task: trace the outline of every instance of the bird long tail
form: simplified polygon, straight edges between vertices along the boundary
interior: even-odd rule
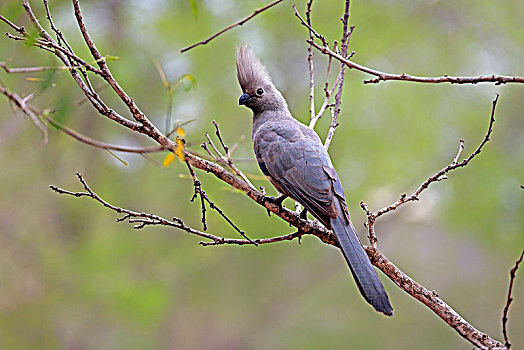
[[[393,310],[386,292],[373,267],[351,222],[342,217],[342,213],[340,213],[338,217],[330,219],[331,227],[336,235],[342,249],[343,254],[349,266],[353,276],[360,291],[365,300],[374,307],[376,311],[380,312],[388,316],[392,316]]]

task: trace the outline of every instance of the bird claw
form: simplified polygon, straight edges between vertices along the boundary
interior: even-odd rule
[[[276,205],[280,207],[282,207],[282,204],[284,200],[289,196],[285,195],[282,195],[278,197],[265,196],[265,200]]]
[[[301,219],[306,220],[307,218],[307,209],[304,208],[299,215]]]
[[[287,198],[287,195],[282,195],[278,197],[276,197],[266,196],[265,199],[267,201],[278,206],[281,210],[283,201]],[[272,215],[271,214],[271,211],[268,209],[267,208],[268,216]]]

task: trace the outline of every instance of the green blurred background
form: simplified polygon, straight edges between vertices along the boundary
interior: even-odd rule
[[[115,223],[116,214],[87,199],[60,197],[47,187],[50,183],[72,190],[82,190],[74,175],[79,170],[95,191],[112,203],[130,209],[180,217],[200,229],[200,204],[188,202],[193,189],[185,165],[176,160],[166,169],[160,165],[165,154],[154,154],[151,159],[119,153],[130,165],[126,166],[104,151],[86,146],[51,127],[48,144],[42,144],[42,134],[29,120],[13,110],[2,95],[0,102],[0,339],[1,348],[71,348],[284,349],[353,348],[384,349],[469,349],[473,347],[431,312],[380,273],[396,311],[392,320],[374,312],[360,296],[340,252],[312,237],[260,247],[240,246],[200,247],[198,238],[180,231],[158,227],[135,230],[127,223]],[[454,157],[460,137],[466,140],[465,156],[475,149],[485,134],[493,98],[500,93],[493,136],[483,152],[470,165],[450,174],[449,180],[431,185],[416,204],[408,204],[377,222],[380,249],[407,274],[438,294],[476,327],[501,340],[501,316],[506,297],[510,268],[524,246],[524,191],[518,187],[524,183],[524,85],[426,85],[396,81],[364,86],[370,76],[351,70],[346,76],[340,126],[329,151],[350,197],[350,211],[363,238],[365,216],[357,203],[364,199],[373,210],[395,201],[401,193],[410,192]],[[305,123],[308,119],[307,31],[297,21],[288,0],[207,44],[181,55],[180,49],[203,39],[269,2],[264,1],[202,0],[166,0],[131,1],[81,1],[88,28],[102,54],[120,57],[109,64],[116,78],[157,126],[164,130],[168,97],[153,60],[159,60],[171,82],[188,73],[197,81],[194,90],[178,89],[173,96],[173,121],[197,119],[185,127],[189,148],[198,151],[206,131],[213,133],[212,119],[219,122],[226,141],[231,145],[245,137],[234,154],[238,166],[274,195],[272,185],[255,177],[262,175],[254,161],[250,138],[250,112],[237,104],[241,92],[235,77],[234,50],[239,43],[249,43],[265,63],[295,116]],[[524,1],[356,1],[351,3],[351,23],[356,25],[349,49],[356,50],[355,61],[386,72],[426,75],[462,75],[497,74],[524,75]],[[87,104],[75,105],[82,96],[67,72],[9,75],[1,71],[0,80],[11,90],[27,94],[37,90],[36,106],[58,108],[53,117],[65,125],[103,141],[123,145],[154,145],[146,137],[135,135],[98,114]],[[266,237],[294,231],[286,223],[209,175],[198,172],[207,193],[250,237]],[[59,64],[52,55],[4,37],[0,39],[0,59],[13,67]],[[339,39],[344,1],[315,0],[313,25],[330,40]],[[515,286],[508,331],[516,349],[524,347],[524,271],[520,271]],[[79,54],[90,59],[74,21],[72,6],[69,1],[50,1],[55,20]],[[1,0],[0,13],[20,25],[30,27],[19,1]],[[209,232],[230,237],[239,237],[217,214],[209,211]],[[318,107],[321,103],[326,58],[315,51]],[[100,92],[112,107],[127,116],[126,110],[109,88]],[[315,128],[324,139],[330,121],[327,113]],[[33,0],[33,7],[46,27],[42,3]],[[305,1],[296,4],[303,14]],[[10,30],[1,22],[1,32]]]

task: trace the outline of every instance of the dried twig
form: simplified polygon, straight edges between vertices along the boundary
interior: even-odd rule
[[[182,220],[178,218],[174,218],[170,220],[161,217],[157,215],[143,212],[138,212],[122,208],[111,204],[100,197],[90,188],[80,173],[76,173],[76,175],[87,192],[76,192],[68,191],[50,184],[50,188],[57,193],[69,195],[77,197],[89,197],[99,202],[105,207],[118,213],[124,213],[125,216],[116,220],[117,222],[121,222],[127,220],[131,223],[137,223],[139,224],[134,226],[137,230],[149,225],[162,225],[177,228],[185,231],[188,233],[207,239],[220,241],[222,237],[220,237],[196,230],[184,224]]]
[[[0,15],[0,20],[4,22],[17,32],[25,36],[27,34],[24,28],[25,27],[19,27],[12,22],[6,18],[4,16]]]
[[[198,179],[194,171],[191,166],[187,161],[186,164],[193,180],[194,192],[190,200],[193,203],[197,196],[201,197],[200,198],[202,215],[201,220],[203,226],[203,230],[207,232],[206,215],[206,210],[204,197],[208,198],[207,197],[204,191],[202,190],[201,183]]]
[[[403,204],[408,202],[419,201],[419,195],[433,183],[441,181],[447,178],[446,174],[455,169],[466,166],[475,156],[479,154],[484,146],[490,139],[494,122],[495,122],[495,110],[499,96],[498,93],[493,101],[488,129],[484,138],[475,151],[459,163],[458,160],[464,148],[464,140],[460,140],[459,148],[457,153],[450,164],[440,170],[419,186],[416,191],[409,196],[406,194],[402,194],[396,202],[372,213],[368,208],[367,204],[362,201],[360,204],[362,208],[366,213],[368,219],[366,225],[368,230],[370,243],[372,246],[376,247],[377,239],[374,228],[374,224],[377,218],[396,209]]]
[[[493,100],[489,124],[486,134],[482,141],[474,152],[473,152],[466,158],[457,164],[457,160],[464,146],[464,141],[461,140],[457,156],[453,159],[452,163],[442,169],[434,175],[426,180],[412,195],[403,197],[405,199],[400,199],[392,205],[382,208],[374,213],[375,218],[376,218],[394,209],[404,203],[417,200],[422,191],[429,187],[430,183],[441,181],[446,173],[457,168],[466,166],[473,158],[481,152],[483,147],[490,139],[490,138],[495,120],[495,109],[499,98],[499,94],[497,94],[495,99]]]
[[[332,61],[330,56],[329,58],[326,73],[326,77],[324,89],[325,97],[322,105],[318,112],[315,115],[314,98],[314,73],[312,45],[310,44],[308,48],[308,60],[310,75],[310,121],[309,126],[312,130],[329,105],[329,100],[338,84],[340,93],[339,100],[341,95],[341,87],[340,82],[343,86],[343,81],[345,66],[341,64],[341,70],[331,89],[329,89],[329,75]],[[311,21],[311,12],[312,0],[307,2],[306,17],[306,21],[301,17],[295,5],[293,5],[295,16],[299,18],[300,22],[308,29],[309,37],[308,42],[313,40],[314,35],[322,41],[323,45],[328,46],[326,39],[312,28]],[[345,14],[342,19],[343,23],[343,41],[348,43],[349,39],[348,35],[352,34],[346,30],[349,16],[349,3],[346,3]],[[327,147],[328,149],[330,141],[333,136],[334,129],[337,124],[335,120],[333,131],[326,141],[328,142]],[[347,44],[345,48],[347,50]]]
[[[317,113],[314,118],[310,120],[309,127],[313,129],[315,127],[316,123],[322,116],[328,107],[330,107],[329,101],[335,89],[340,81],[340,75],[338,75],[330,90],[329,87],[329,74],[331,66],[331,57],[328,61],[326,72],[326,79],[324,87],[325,97],[322,105]],[[335,105],[330,105],[333,106]]]
[[[292,6],[294,10],[295,14],[295,16],[299,18],[300,21],[309,31],[311,33],[316,37],[322,42],[324,46],[328,46],[328,43],[323,35],[319,34],[318,32],[313,29],[310,22],[306,22],[300,15],[294,4]]]
[[[205,231],[207,230],[206,217],[206,213],[205,202],[207,202],[211,208],[218,212],[239,234],[252,244],[257,245],[258,244],[246,236],[245,232],[241,230],[234,224],[232,220],[228,218],[225,214],[215,203],[211,201],[205,192],[202,188],[201,183],[197,177],[192,167],[188,161],[185,161],[193,181],[194,193],[190,200],[192,203],[197,196],[197,194],[200,198],[201,202],[202,218],[203,230]]]
[[[55,67],[51,66],[27,67],[12,68],[8,68],[6,62],[0,62],[0,68],[1,68],[7,73],[30,73],[46,71],[53,70],[67,70],[77,68],[81,67],[79,66],[59,66]]]
[[[510,271],[510,280],[506,304],[503,311],[502,323],[503,333],[506,348],[509,350],[511,346],[507,332],[507,328],[508,314],[510,305],[513,300],[512,295],[511,297],[513,285],[519,265],[522,261],[524,257],[524,249]]]
[[[43,3],[46,10],[46,17],[48,20],[50,24],[51,28],[55,33],[57,38],[57,41],[59,46],[63,46],[65,45],[68,49],[68,50],[72,51],[71,47],[67,42],[60,30],[58,30],[54,23],[49,7],[48,2],[48,0],[43,0]]]
[[[310,82],[310,93],[309,97],[310,101],[310,120],[312,121],[315,117],[315,113],[314,90],[314,68],[313,53],[313,49],[312,45],[308,45],[308,55],[307,57],[309,70]],[[307,24],[309,25],[309,28],[311,28],[311,9],[313,0],[309,0],[307,4],[306,15]],[[309,29],[309,36],[310,40],[313,40],[313,34],[311,29]],[[293,4],[294,9],[297,14],[296,9]]]
[[[44,136],[43,143],[47,142],[48,136],[48,130],[46,125],[42,121],[38,114],[33,111],[27,104],[28,99],[31,95],[24,98],[17,94],[8,90],[3,86],[0,81],[0,94],[5,95],[8,99],[10,101],[19,109],[32,120],[33,124],[39,128],[42,132]]]
[[[220,132],[219,125],[214,119],[212,122],[215,128],[215,132],[225,153],[222,153],[216,146],[212,140],[208,133],[205,134],[209,144],[213,149],[217,155],[215,155],[210,151],[205,142],[201,144],[201,147],[212,157],[215,162],[228,166],[234,173],[245,181],[250,186],[255,189],[255,188],[244,173],[235,166],[231,157],[232,152],[236,147],[236,143],[230,150],[223,140]]]
[[[18,94],[9,91],[0,84],[0,94],[4,94],[9,100],[12,103],[26,115],[30,117],[33,122],[44,134],[44,142],[48,136],[47,126],[42,121],[46,122],[82,143],[101,149],[121,152],[142,154],[156,152],[166,151],[167,150],[164,146],[146,147],[128,147],[109,144],[89,137],[72,129],[58,123],[50,117],[46,115],[45,111],[40,111],[28,103],[27,102],[27,97],[23,98]]]
[[[405,274],[387,259],[383,254],[373,247],[365,247],[371,262],[383,272],[402,289],[427,306],[466,339],[480,348],[502,348],[503,345],[485,334],[477,330],[459,315],[433,291],[428,290]],[[202,246],[229,244],[241,245],[250,244],[266,244],[299,238],[305,234],[314,234],[326,243],[337,245],[336,241],[331,233],[320,227],[310,230],[315,223],[307,223],[304,227],[306,231],[300,230],[294,233],[281,236],[263,239],[257,239],[253,241],[224,238],[199,231],[185,225],[181,219],[175,218],[168,220],[154,214],[133,211],[112,205],[92,191],[79,173],[77,175],[87,192],[71,192],[52,185],[51,189],[60,194],[65,194],[80,197],[84,196],[89,197],[99,202],[106,207],[116,212],[126,214],[121,218],[117,219],[118,222],[127,220],[131,223],[139,223],[134,227],[139,229],[149,225],[165,225],[181,229],[189,233],[211,240],[213,242],[200,242]]]
[[[346,66],[341,63],[341,65],[338,77],[338,88],[337,92],[335,96],[335,103],[332,115],[332,119],[324,145],[325,149],[328,149],[330,145],[336,129],[339,125],[338,120],[338,116],[340,112],[340,108],[342,96],[342,92],[344,83],[345,71]],[[351,26],[348,31],[349,14],[350,0],[346,0],[344,14],[342,18],[343,30],[342,28],[341,49],[341,53],[342,57],[347,57],[349,44],[354,27],[355,26]]]
[[[320,51],[338,60],[350,68],[354,69],[376,76],[376,79],[368,80],[364,81],[364,83],[378,83],[381,81],[393,80],[426,83],[440,83],[463,84],[475,84],[485,82],[491,82],[497,84],[495,85],[510,83],[524,83],[524,77],[511,76],[493,75],[470,77],[460,77],[447,75],[439,77],[424,77],[409,75],[404,73],[400,75],[382,72],[356,63],[329,49],[329,47],[319,45],[315,42],[308,39],[307,42]]]
[[[148,147],[128,147],[109,144],[89,137],[72,129],[65,126],[61,125],[52,119],[48,117],[44,118],[52,125],[70,136],[83,143],[97,148],[114,151],[130,153],[136,153],[141,154],[166,151],[168,150],[162,146]]]
[[[206,44],[210,41],[222,34],[238,26],[242,25],[246,22],[260,13],[266,10],[283,1],[284,0],[277,0],[265,6],[255,10],[252,14],[244,18],[225,28],[208,38],[183,49],[179,52],[183,53],[197,46]]]

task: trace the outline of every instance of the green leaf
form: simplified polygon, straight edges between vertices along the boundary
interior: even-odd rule
[[[127,162],[121,158],[113,152],[111,150],[107,149],[105,149],[108,153],[119,161],[125,166],[127,167],[129,165],[128,162]]]
[[[25,42],[26,45],[31,46],[35,45],[40,38],[39,34],[35,32],[32,30],[27,30],[27,39]]]

